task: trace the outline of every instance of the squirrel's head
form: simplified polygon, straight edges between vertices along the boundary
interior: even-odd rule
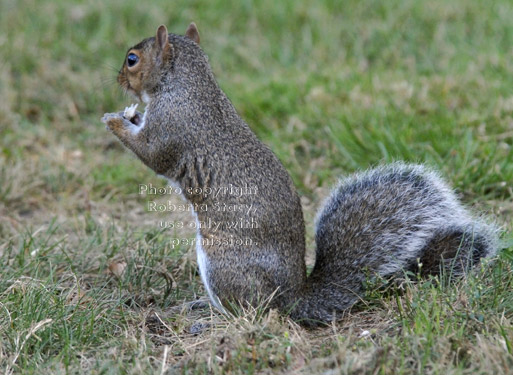
[[[140,100],[147,102],[150,94],[163,82],[164,77],[173,67],[173,62],[181,49],[186,49],[191,50],[191,40],[197,45],[200,39],[198,30],[195,24],[191,23],[187,29],[184,37],[168,33],[166,26],[162,25],[158,27],[155,37],[145,39],[141,42],[128,50],[122,67],[117,78],[119,84],[128,92],[132,94]]]

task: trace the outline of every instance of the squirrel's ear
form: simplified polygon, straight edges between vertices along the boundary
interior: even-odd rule
[[[191,22],[187,29],[185,33],[185,36],[192,40],[196,43],[199,44],[200,42],[200,37],[199,32],[195,23],[193,22]]]
[[[162,51],[166,51],[169,47],[168,37],[168,33],[167,29],[165,25],[162,25],[158,27],[156,34],[156,38],[157,44]]]

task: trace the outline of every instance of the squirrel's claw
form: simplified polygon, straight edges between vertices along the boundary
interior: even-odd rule
[[[123,118],[121,114],[117,113],[105,113],[101,119],[102,122],[106,124],[107,124],[114,119],[121,119]]]
[[[106,129],[111,131],[111,132],[115,133],[123,128],[124,126],[123,121],[124,123],[124,117],[123,119],[122,113],[105,113],[101,120],[102,122],[106,124]]]

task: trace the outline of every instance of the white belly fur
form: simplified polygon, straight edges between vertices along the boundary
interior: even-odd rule
[[[194,212],[194,216],[196,221],[197,234],[196,235],[196,245],[197,261],[200,272],[201,279],[206,289],[210,299],[213,305],[224,314],[226,311],[220,302],[218,297],[214,294],[210,287],[208,278],[209,262],[208,258],[202,246],[202,239],[199,228],[199,222],[196,214]]]
[[[197,215],[194,211],[193,215],[196,222],[196,226],[197,230],[196,235],[196,245],[197,261],[200,273],[201,278],[206,290],[213,305],[222,313],[226,313],[226,311],[220,302],[219,298],[213,292],[209,284],[208,275],[209,265],[209,261],[207,256],[202,246],[202,238],[200,232],[200,226]],[[167,180],[170,186],[176,187],[180,187],[178,183],[164,176],[159,175]],[[183,200],[187,201],[183,193],[181,196]]]

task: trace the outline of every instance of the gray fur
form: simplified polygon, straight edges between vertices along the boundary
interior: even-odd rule
[[[154,38],[146,39],[131,49],[141,53],[141,69],[131,72],[123,65],[118,80],[125,89],[139,98],[150,97],[144,115],[144,126],[134,133],[134,124],[120,114],[106,114],[103,119],[111,131],[150,168],[179,185],[190,203],[202,204],[208,210],[195,212],[199,222],[222,222],[217,230],[205,227],[199,230],[198,239],[216,242],[201,244],[206,260],[202,274],[217,301],[227,306],[230,301],[255,304],[275,294],[270,305],[290,313],[293,318],[304,322],[329,321],[356,302],[361,295],[366,272],[373,272],[383,276],[393,276],[403,271],[417,266],[417,260],[426,259],[430,273],[437,273],[442,265],[460,274],[482,257],[493,255],[496,249],[496,234],[493,227],[473,218],[459,203],[452,191],[436,174],[423,167],[398,163],[378,168],[344,179],[326,202],[317,220],[317,262],[307,281],[305,262],[304,222],[299,198],[289,175],[272,151],[258,140],[217,84],[204,53],[194,41],[184,36],[169,34],[169,46],[158,47]],[[240,220],[242,213],[216,210],[216,204],[224,204],[230,207],[252,205],[256,211],[251,215],[259,227],[242,229],[229,227],[228,223]],[[231,186],[256,188],[256,194],[241,195],[227,194],[216,197],[189,194],[190,189],[221,188]]]
[[[419,271],[423,274],[438,274],[442,269],[456,276],[460,275],[478,262],[480,258],[493,256],[497,249],[497,231],[495,227],[473,217],[458,201],[454,193],[436,173],[423,166],[400,163],[394,163],[351,176],[343,179],[327,200],[317,219],[316,231],[317,257],[315,266],[307,282],[306,293],[294,312],[297,316],[319,321],[331,320],[362,297],[366,275],[378,275],[386,278],[401,275],[406,271]]]

